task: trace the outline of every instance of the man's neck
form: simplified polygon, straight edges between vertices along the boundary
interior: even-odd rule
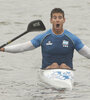
[[[57,35],[59,35],[63,33],[64,31],[64,29],[57,31],[53,29],[51,30]]]

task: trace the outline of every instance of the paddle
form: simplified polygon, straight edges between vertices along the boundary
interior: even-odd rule
[[[42,21],[40,20],[37,20],[30,22],[28,26],[26,31],[23,33],[17,36],[6,43],[0,46],[0,49],[4,47],[17,39],[26,34],[29,32],[38,31],[42,31],[46,29]]]

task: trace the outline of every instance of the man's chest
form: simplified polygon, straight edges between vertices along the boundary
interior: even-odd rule
[[[47,37],[47,38],[43,40],[42,45],[42,50],[47,53],[52,54],[63,54],[61,55],[66,54],[67,54],[71,52],[73,52],[74,48],[72,41],[69,39],[64,37],[60,38],[56,38],[55,36],[55,38],[51,37]]]

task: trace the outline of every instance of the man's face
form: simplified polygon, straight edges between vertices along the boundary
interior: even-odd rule
[[[62,14],[63,13],[53,13],[52,18],[51,17],[50,21],[53,26],[53,30],[57,32],[61,31],[63,29],[63,25],[65,21],[65,19]]]

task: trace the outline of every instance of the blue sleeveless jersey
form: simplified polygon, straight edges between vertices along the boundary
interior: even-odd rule
[[[81,49],[84,45],[78,37],[66,30],[64,30],[63,34],[59,35],[54,34],[51,29],[46,32],[37,36],[33,39],[31,41],[35,48],[36,48],[40,46],[41,46],[42,52],[42,69],[45,68],[55,62],[59,64],[59,65],[63,63],[64,63],[70,67],[72,70],[73,68],[73,64],[72,59],[73,61],[73,53],[75,48],[77,51]]]

